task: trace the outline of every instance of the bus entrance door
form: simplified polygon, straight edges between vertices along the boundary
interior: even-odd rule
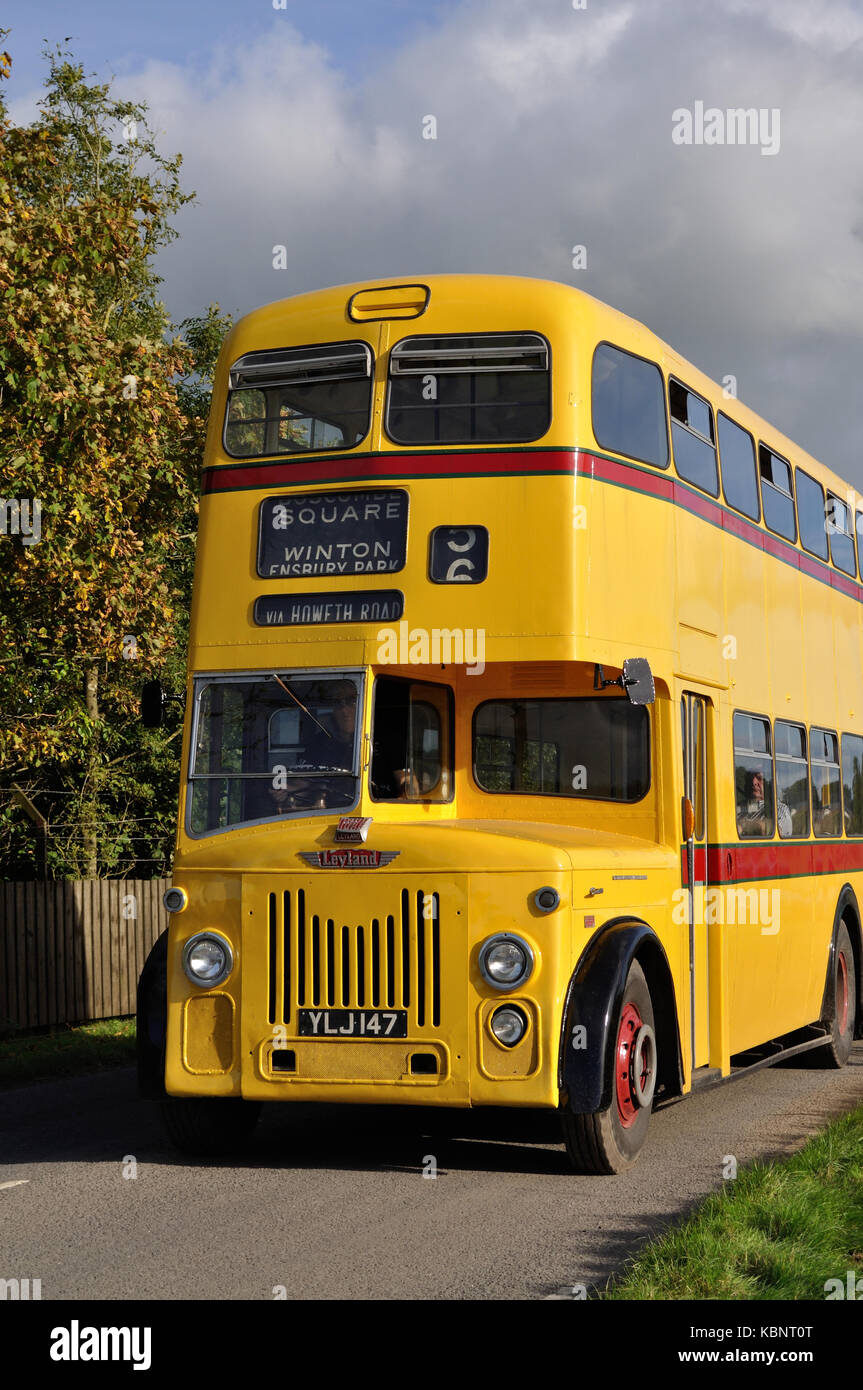
[[[710,703],[702,696],[685,691],[681,701],[684,797],[683,810],[684,888],[688,895],[691,1048],[693,1069],[707,1065],[709,1060],[709,963],[706,891],[708,886],[707,863],[707,767],[707,725]]]

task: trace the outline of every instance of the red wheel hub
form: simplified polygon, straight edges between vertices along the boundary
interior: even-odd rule
[[[847,1029],[849,1008],[848,973],[847,964],[844,953],[840,951],[837,961],[836,986],[836,1014],[840,1035],[844,1035]]]
[[[627,1002],[622,1011],[618,1033],[615,1058],[616,1094],[619,1119],[625,1129],[633,1125],[639,1112],[639,1106],[632,1087],[631,1064],[637,1036],[643,1024],[639,1011],[632,1002]],[[646,1082],[646,1075],[641,1079]]]

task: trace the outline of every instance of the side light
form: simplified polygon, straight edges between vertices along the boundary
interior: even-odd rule
[[[527,1020],[521,1009],[514,1006],[503,1006],[494,1011],[489,1022],[490,1029],[496,1040],[506,1047],[512,1047],[518,1044],[524,1036],[527,1028]]]
[[[538,911],[545,913],[549,913],[555,910],[558,906],[560,902],[560,896],[556,889],[550,886],[545,886],[536,892],[534,896],[534,904]]]

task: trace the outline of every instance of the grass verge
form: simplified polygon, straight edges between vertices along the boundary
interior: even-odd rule
[[[59,1078],[121,1065],[132,1065],[135,1060],[135,1018],[115,1018],[73,1026],[57,1027],[45,1032],[8,1037],[0,1041],[0,1090],[39,1081]]]
[[[709,1197],[687,1221],[644,1249],[601,1294],[601,1298],[621,1300],[797,1300],[844,1296],[826,1282],[837,1278],[845,1287],[848,1270],[863,1276],[863,1110],[863,1106],[837,1120],[788,1159],[746,1168],[719,1193]]]

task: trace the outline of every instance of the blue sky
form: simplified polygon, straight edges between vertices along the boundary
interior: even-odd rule
[[[178,238],[159,258],[165,302],[176,323],[216,301],[233,314],[316,287],[391,276],[479,270],[573,283],[643,321],[717,381],[733,374],[742,399],[863,491],[863,465],[857,407],[863,363],[863,0],[589,0],[577,10],[572,0],[287,0],[283,11],[267,0],[11,0],[3,9],[14,70],[7,96],[13,121],[30,120],[44,75],[40,43],[70,37],[74,54],[103,80],[114,74],[118,94],[147,104],[164,154],[183,153],[183,184],[198,197],[177,219]],[[676,143],[674,112],[702,108],[756,110],[775,121],[775,147]],[[287,268],[273,267],[273,247],[287,247]],[[425,116],[437,122],[433,141],[422,135]],[[586,262],[573,266],[573,247],[584,245]]]
[[[55,43],[70,35],[77,58],[102,77],[140,70],[150,58],[178,62],[191,71],[204,69],[215,44],[243,44],[283,20],[296,27],[306,40],[325,45],[337,65],[346,69],[376,65],[388,51],[399,48],[414,34],[439,22],[454,0],[285,0],[284,9],[275,10],[270,0],[109,0],[7,0],[0,15],[0,25],[11,30],[9,41],[15,55],[14,89],[20,93],[40,84],[44,70],[41,54],[43,39]]]

